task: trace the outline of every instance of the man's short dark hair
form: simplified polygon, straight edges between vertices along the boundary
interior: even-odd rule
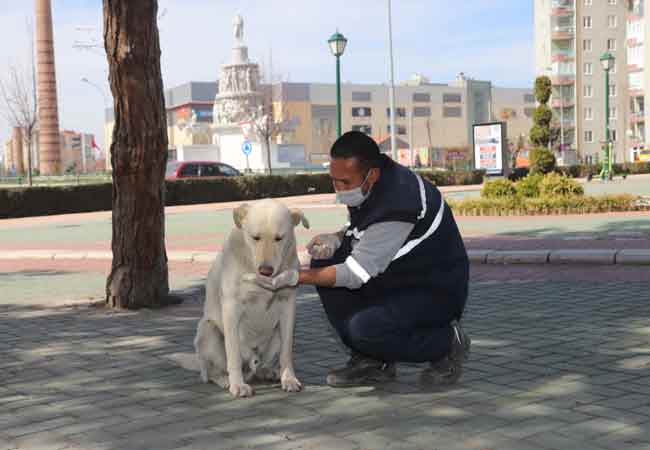
[[[380,167],[382,164],[382,155],[378,146],[374,140],[362,132],[356,131],[349,131],[340,136],[335,142],[332,147],[330,153],[331,158],[356,158],[362,169],[367,170],[371,168]]]

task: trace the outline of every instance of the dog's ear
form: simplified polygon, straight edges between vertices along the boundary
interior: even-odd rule
[[[305,228],[309,229],[310,227],[309,221],[307,219],[302,211],[298,209],[292,209],[290,210],[292,221],[294,226],[296,226],[301,223]]]
[[[250,208],[251,207],[247,204],[242,204],[233,211],[233,216],[234,222],[237,227],[241,229],[243,225],[243,223],[247,215]]]

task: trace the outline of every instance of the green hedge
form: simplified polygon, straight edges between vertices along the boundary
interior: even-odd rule
[[[630,211],[650,211],[650,203],[631,195],[609,195],[607,196],[580,196],[527,198],[518,196],[509,198],[491,199],[469,199],[457,201],[448,199],[448,203],[456,215],[473,216],[505,216],[528,215],[573,214],[579,214]]]
[[[316,174],[314,175],[266,176],[181,180],[166,183],[166,206],[191,204],[249,200],[262,198],[334,192],[333,187],[328,174]],[[83,185],[0,189],[0,218],[10,218],[112,210],[112,185],[108,183]]]
[[[223,178],[180,180],[166,183],[166,202],[167,206],[219,202],[250,200],[262,198],[325,193],[333,193],[333,187],[328,174],[306,174],[283,176],[254,176]],[[10,218],[110,210],[112,206],[112,187],[109,183],[68,186],[41,186],[29,188],[24,187],[0,189],[0,218]],[[458,184],[482,184],[484,171],[455,172],[424,170],[418,172],[426,179],[439,186]]]
[[[437,186],[468,185],[475,185],[482,184],[484,180],[485,174],[485,170],[461,171],[449,171],[427,170],[417,170],[418,173],[425,179]]]
[[[59,214],[90,212],[111,209],[112,184],[108,183],[94,184],[67,186],[40,186],[29,188],[25,187],[0,189],[0,219]]]

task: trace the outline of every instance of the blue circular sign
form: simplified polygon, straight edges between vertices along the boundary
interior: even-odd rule
[[[252,152],[252,145],[250,141],[246,140],[245,140],[242,145],[242,153],[243,151],[244,155],[249,156]]]

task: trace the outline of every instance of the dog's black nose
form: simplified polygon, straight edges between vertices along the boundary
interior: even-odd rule
[[[266,276],[272,276],[274,271],[272,267],[265,265],[261,265],[258,269],[258,270],[260,274]]]

